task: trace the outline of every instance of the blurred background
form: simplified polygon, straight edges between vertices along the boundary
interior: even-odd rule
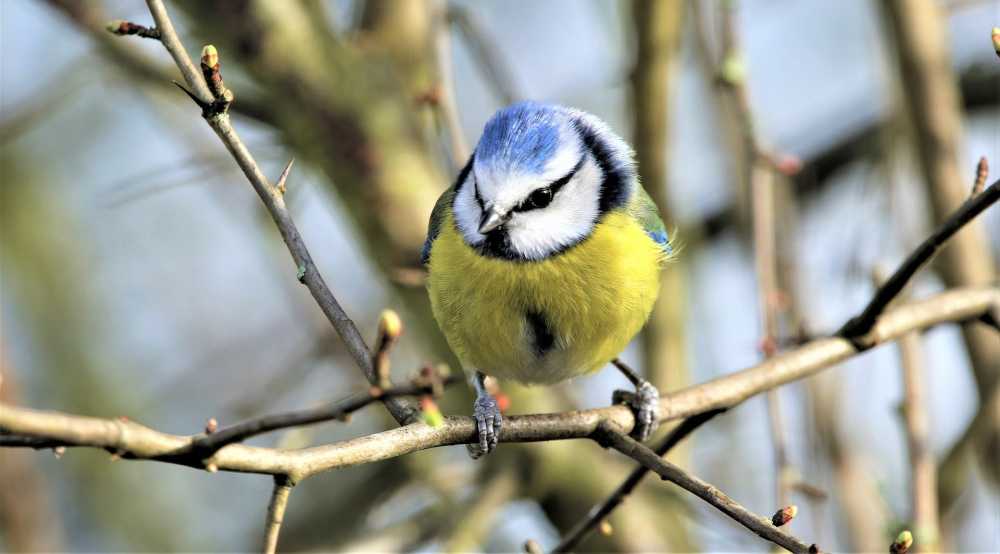
[[[516,99],[550,100],[594,112],[637,148],[642,179],[684,247],[666,272],[660,301],[648,330],[623,354],[665,393],[761,362],[763,337],[773,335],[780,349],[835,330],[871,297],[871,268],[898,263],[970,189],[980,155],[1000,166],[1000,63],[989,42],[990,27],[1000,24],[1000,2],[821,0],[664,1],[254,0],[208,3],[186,0],[167,5],[190,53],[210,42],[219,47],[225,83],[235,91],[234,124],[273,179],[290,156],[297,162],[289,181],[288,203],[325,278],[370,341],[382,308],[403,312],[407,330],[392,359],[400,379],[427,361],[454,363],[430,317],[418,257],[433,201],[450,184],[491,113]],[[211,416],[221,423],[340,398],[365,383],[309,296],[260,202],[189,100],[169,82],[179,74],[156,41],[110,35],[102,27],[112,18],[152,25],[144,3],[136,1],[0,0],[0,342],[3,402],[103,417],[125,416],[169,433],[197,434]],[[885,550],[899,529],[914,528],[899,350],[890,344],[779,391],[781,426],[775,430],[763,395],[710,422],[672,455],[674,460],[760,514],[770,514],[785,501],[800,506],[790,531],[831,551]],[[281,537],[281,550],[517,550],[530,537],[547,549],[630,472],[631,464],[587,441],[502,445],[497,454],[474,464],[458,446],[315,476],[293,494]],[[10,551],[247,551],[259,546],[271,478],[212,473],[161,464],[110,460],[106,452],[70,448],[60,459],[48,451],[0,451],[0,547]],[[987,409],[1000,373],[997,335],[942,325],[919,340],[927,388],[928,444],[937,462],[940,533],[917,529],[918,542],[963,551],[1000,551],[999,462]],[[602,551],[764,551],[769,546],[678,488],[650,479],[610,519],[614,533],[589,537],[580,549]],[[1000,211],[994,208],[916,280],[910,295],[921,298],[952,285],[994,281],[1000,250]],[[514,414],[606,405],[626,381],[610,369],[557,387],[524,389],[505,384]],[[762,303],[752,247],[753,168],[767,158],[774,201],[778,283]],[[393,426],[384,410],[373,406],[351,420],[255,438],[252,444],[297,447],[354,437]],[[459,385],[442,402],[446,413],[469,414],[472,397]],[[783,437],[788,462],[779,465],[773,438]],[[777,314],[770,333],[762,323],[761,306]]]

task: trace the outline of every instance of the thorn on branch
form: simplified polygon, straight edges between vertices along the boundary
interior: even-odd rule
[[[890,554],[907,554],[912,546],[913,544],[913,538],[912,533],[908,530],[904,530],[898,534],[894,542],[890,546]]]
[[[973,197],[982,193],[985,187],[989,172],[988,159],[983,155],[978,162],[976,168],[976,176],[971,194]]]
[[[993,27],[991,33],[991,37],[994,49],[998,57],[1000,57],[1000,27]]]
[[[279,177],[275,185],[275,188],[279,194],[283,196],[286,191],[286,181],[294,162],[294,158],[292,158],[286,165]]]
[[[110,32],[118,36],[135,35],[145,38],[158,40],[162,37],[159,29],[152,27],[148,27],[123,20],[113,20],[107,24],[106,29]]]
[[[171,82],[181,90],[194,102],[203,110],[203,113],[206,113],[210,108],[212,104],[205,103],[178,81],[175,80]]]
[[[779,510],[771,517],[772,524],[777,527],[785,525],[791,521],[796,517],[798,510],[797,505],[790,505]]]
[[[524,543],[523,548],[524,552],[528,554],[543,554],[543,551],[541,547],[538,542],[532,539],[529,539]]]

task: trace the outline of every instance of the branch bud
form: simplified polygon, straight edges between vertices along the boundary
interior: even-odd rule
[[[208,419],[205,426],[204,431],[207,435],[215,432],[218,428],[218,424],[217,420],[213,417]]]
[[[106,30],[112,33],[122,35],[127,33],[127,22],[124,20],[117,19],[108,22],[106,26]]]
[[[898,534],[895,540],[890,547],[890,554],[906,554],[913,544],[913,538],[912,533],[908,530],[904,530]]]
[[[1000,57],[1000,27],[992,27],[991,35],[993,46],[998,57]]]
[[[530,554],[543,554],[543,551],[541,547],[538,542],[532,539],[530,539],[524,542],[523,548],[525,553]]]
[[[440,427],[444,422],[443,416],[435,401],[429,396],[423,396],[420,400],[421,416],[422,420],[428,425],[432,427]]]
[[[376,340],[373,363],[379,386],[387,390],[391,385],[390,374],[389,351],[402,333],[402,323],[397,313],[388,309],[383,311],[380,317],[378,327],[378,336]]]
[[[989,167],[987,158],[983,155],[978,162],[976,168],[976,176],[972,191],[972,196],[975,196],[979,194],[984,190],[989,173]],[[995,40],[1000,35],[994,35]]]
[[[214,45],[204,45],[201,56],[201,63],[211,68],[213,68],[219,64],[218,52]]]
[[[796,517],[798,509],[796,505],[789,505],[777,511],[771,518],[772,524],[776,527],[780,527],[788,523]]]
[[[388,309],[381,312],[379,323],[379,332],[380,336],[384,336],[389,340],[395,340],[401,335],[402,329],[402,323],[400,318],[395,311]]]
[[[608,537],[613,535],[614,530],[613,527],[607,519],[603,519],[599,524],[598,529],[601,535]]]
[[[729,52],[725,57],[722,62],[720,70],[720,76],[725,83],[731,85],[742,85],[746,77],[746,65],[744,60],[740,54],[735,52]]]

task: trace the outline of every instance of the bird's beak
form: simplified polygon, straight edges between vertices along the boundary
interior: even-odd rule
[[[478,229],[479,233],[484,235],[506,223],[510,218],[510,214],[502,214],[493,207],[489,210],[484,212]]]

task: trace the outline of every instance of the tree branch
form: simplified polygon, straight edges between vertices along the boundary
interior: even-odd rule
[[[620,506],[651,470],[647,467],[640,464],[615,490],[608,498],[590,510],[585,518],[575,525],[553,550],[553,554],[573,551],[586,536]],[[663,457],[679,443],[703,424],[707,422],[725,410],[721,409],[710,411],[692,416],[686,419],[669,433],[654,451],[658,456]]]
[[[214,465],[218,470],[287,475],[298,482],[309,476],[336,468],[379,461],[434,447],[472,443],[478,439],[473,418],[451,416],[436,427],[418,423],[337,443],[302,449],[272,449],[233,444],[221,449],[205,462]],[[119,452],[122,458],[156,460],[199,468],[204,465],[184,455],[195,437],[163,433],[128,420],[104,419],[0,405],[0,428],[11,434],[48,439],[66,446],[89,446]],[[812,375],[860,353],[850,341],[836,336],[815,340],[800,348],[780,354],[759,365],[663,396],[661,400],[661,421],[680,419],[715,409],[732,407],[757,394]],[[993,287],[970,287],[948,291],[884,312],[867,336],[873,345],[889,342],[907,333],[945,322],[962,322],[974,320],[991,311],[1000,311],[1000,289]],[[617,405],[604,408],[561,413],[506,417],[500,440],[504,442],[528,442],[591,437],[601,422],[609,422],[627,433],[634,426],[634,417],[629,407]]]
[[[819,551],[814,545],[810,545],[774,526],[769,519],[754,514],[718,489],[665,460],[647,447],[605,422],[600,425],[593,439],[603,446],[612,448],[638,462],[664,479],[672,482],[704,500],[757,535],[792,552],[804,554]]]
[[[836,334],[853,341],[862,350],[870,347],[861,339],[872,327],[876,320],[889,304],[902,290],[912,277],[945,243],[951,237],[965,225],[1000,199],[1000,180],[994,182],[981,193],[969,198],[908,256],[895,272],[877,291],[874,297],[859,315],[849,320]]]
[[[267,514],[263,552],[266,554],[274,554],[277,549],[278,538],[291,491],[295,483],[286,476],[282,475],[277,475],[274,480],[274,486],[268,507]]]
[[[275,223],[298,269],[298,278],[308,289],[322,311],[343,341],[349,353],[371,384],[376,384],[378,378],[373,365],[371,353],[353,321],[349,318],[325,282],[301,236],[285,203],[281,190],[269,182],[231,124],[227,111],[203,109],[203,116],[235,160],[264,204]],[[160,41],[172,56],[181,71],[190,90],[189,94],[202,107],[222,101],[227,104],[232,101],[232,97],[215,97],[207,84],[201,71],[191,60],[179,39],[161,0],[147,0],[147,4],[160,33]],[[415,409],[396,398],[384,398],[383,402],[400,425],[411,420]],[[218,70],[212,63],[214,72]]]
[[[446,386],[459,382],[461,378],[450,376],[436,383],[425,379],[387,389],[374,386],[367,390],[318,408],[299,410],[267,415],[245,421],[196,438],[191,442],[191,455],[199,459],[206,459],[220,449],[230,444],[241,442],[251,437],[280,429],[307,425],[345,418],[350,414],[374,402],[395,398],[430,395],[435,395],[441,386]]]

